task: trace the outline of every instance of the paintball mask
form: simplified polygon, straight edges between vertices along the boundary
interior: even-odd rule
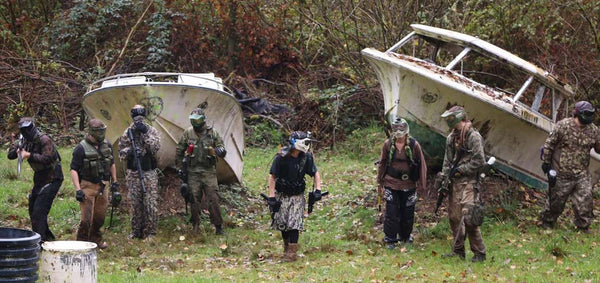
[[[146,117],[146,110],[143,106],[139,105],[135,105],[131,110],[131,117],[134,118],[140,116]]]
[[[206,118],[206,117],[203,110],[200,108],[195,108],[191,113],[189,117],[191,125],[196,129],[196,128],[200,128],[204,126]]]
[[[592,105],[592,104],[586,101],[580,101],[575,104],[574,115],[584,125],[592,123],[594,119],[595,109]]]
[[[31,141],[33,140],[37,132],[37,128],[36,128],[34,123],[34,119],[30,117],[24,117],[20,119],[19,124],[18,122],[20,134],[22,134],[25,139]]]
[[[409,126],[404,118],[396,118],[396,119],[392,125],[392,133],[395,138],[398,138],[408,134],[409,132]]]
[[[106,132],[106,125],[101,121],[97,119],[91,119],[89,123],[89,132],[90,136],[94,137],[95,140],[99,143],[103,141],[104,141]]]
[[[460,121],[465,120],[467,116],[465,111],[463,107],[459,106],[454,106],[442,113],[441,117],[446,119],[447,124],[451,129],[455,127]]]
[[[310,138],[310,132],[294,131],[290,136],[290,143],[292,147],[296,149],[305,153],[309,150],[311,142],[316,141]]]

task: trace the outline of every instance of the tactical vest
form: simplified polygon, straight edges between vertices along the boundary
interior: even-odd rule
[[[36,162],[32,162],[31,159],[28,159],[28,162],[34,172],[38,172],[49,169],[53,170],[60,158],[59,154],[55,145],[53,143],[53,153],[54,159],[52,163],[46,165]],[[40,133],[34,137],[33,141],[26,145],[25,149],[32,153],[41,153],[42,149],[41,136],[46,134]]]
[[[187,145],[186,150],[191,145],[193,145],[193,151],[188,157],[189,159],[188,170],[193,171],[194,168],[216,168],[216,157],[215,157],[209,153],[209,146],[214,148],[215,138],[212,129],[207,129],[205,133],[199,135],[191,128],[186,131],[186,135],[187,139],[186,144]]]
[[[298,173],[299,179],[295,182],[291,182],[286,180],[282,178],[277,178],[275,186],[276,191],[282,194],[290,196],[301,194],[305,191],[306,183],[305,185],[304,176],[306,173],[305,167],[308,156],[305,152],[302,157],[298,164]]]
[[[80,143],[84,150],[84,154],[83,165],[80,174],[81,174],[80,178],[90,181],[95,182],[102,180],[108,180],[110,177],[110,169],[113,159],[112,151],[106,142],[101,142],[99,149],[97,148],[86,140],[82,140]]]
[[[394,160],[396,150],[394,138],[390,136],[389,142],[390,146],[387,166],[386,169],[386,174],[392,177],[403,180],[410,180],[415,182],[419,180],[420,176],[420,158],[414,158],[413,153],[416,140],[410,136],[408,145],[405,145],[404,147],[408,160],[398,159],[394,161],[404,162],[409,162],[409,168],[408,172],[399,171],[392,167],[392,163]]]

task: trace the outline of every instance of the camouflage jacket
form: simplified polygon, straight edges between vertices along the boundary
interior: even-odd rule
[[[572,117],[566,118],[558,122],[550,133],[544,144],[544,149],[542,157],[543,162],[550,163],[560,175],[569,176],[576,176],[587,172],[590,160],[590,151],[593,147],[596,152],[600,152],[600,130],[596,125],[590,124],[582,126],[578,126]]]
[[[193,127],[188,127],[184,132],[179,140],[176,151],[176,166],[180,168],[183,160],[190,145],[193,145],[193,152],[188,157],[188,172],[195,172],[212,171],[216,170],[216,163],[217,159],[214,152],[214,148],[220,147],[224,146],[222,139],[212,128],[205,128],[199,133],[194,131]]]
[[[160,148],[160,135],[158,131],[153,127],[147,124],[148,128],[148,132],[144,134],[136,132],[133,122],[124,132],[122,136],[119,139],[119,156],[120,160],[126,160],[128,156],[130,150],[134,150],[128,136],[128,131],[130,128],[133,133],[134,139],[136,146],[140,151],[140,156],[145,156],[146,154],[150,154],[155,157]]]
[[[448,135],[446,142],[445,153],[442,170],[442,174],[445,176],[449,176],[451,167],[456,157],[457,157],[459,148],[462,148],[463,152],[461,157],[457,165],[458,170],[464,175],[462,176],[475,177],[479,168],[485,164],[484,145],[483,139],[480,133],[475,128],[470,128],[465,135],[466,137],[463,145],[459,145],[456,141],[460,131],[455,129]]]

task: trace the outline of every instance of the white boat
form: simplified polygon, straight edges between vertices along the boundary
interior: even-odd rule
[[[572,88],[544,70],[499,47],[475,37],[452,31],[413,23],[411,33],[384,52],[371,48],[365,48],[361,52],[374,69],[380,83],[384,98],[385,112],[392,114],[387,117],[390,121],[398,116],[407,118],[411,127],[411,134],[416,137],[425,149],[429,165],[440,168],[443,157],[445,138],[450,130],[439,115],[455,104],[463,106],[476,127],[484,137],[486,154],[497,157],[495,168],[532,187],[540,189],[546,188],[546,178],[541,169],[540,150],[551,129],[558,120],[571,115],[571,107],[568,100],[574,96]],[[592,150],[590,169],[595,184],[600,174],[600,157]]]
[[[243,125],[243,114],[240,106],[233,94],[222,84],[222,80],[211,73],[196,74],[180,73],[146,73],[123,74],[104,78],[91,84],[83,99],[83,109],[89,117],[101,119],[107,126],[106,136],[113,144],[114,149],[118,149],[118,139],[132,121],[130,110],[136,104],[144,105],[149,111],[148,120],[161,134],[161,146],[157,158],[159,168],[174,167],[176,146],[179,138],[185,129],[190,126],[189,113],[204,103],[208,104],[205,110],[207,122],[223,139],[227,153],[224,159],[219,159],[217,163],[217,173],[220,184],[241,183],[242,177],[244,144]],[[118,168],[122,171],[122,165],[118,163]]]

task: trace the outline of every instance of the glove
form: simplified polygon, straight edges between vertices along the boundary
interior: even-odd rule
[[[138,119],[134,121],[134,126],[135,130],[139,132],[144,133],[144,134],[148,132],[148,128],[146,124],[144,123],[143,119]]]
[[[313,193],[312,191],[315,201],[318,201],[322,199],[322,194],[320,190],[315,190]]]
[[[215,153],[218,157],[223,158],[225,157],[227,152],[225,148],[220,146],[221,147],[218,147],[214,149]]]
[[[547,174],[550,171],[551,167],[550,163],[544,162],[543,162],[541,167],[543,172],[545,173],[543,174]]]
[[[274,197],[269,197],[267,201],[267,203],[269,206],[271,212],[275,213],[279,211],[281,205],[281,201],[278,200]]]
[[[111,186],[110,190],[111,188],[111,192],[118,192],[118,188],[119,186],[117,182],[112,182]]]
[[[77,190],[76,193],[76,200],[79,202],[83,202],[85,198],[85,194],[84,193],[82,190]]]
[[[451,170],[449,174],[449,178],[452,179],[457,178],[455,177],[460,177],[461,175],[461,173],[459,169],[457,168],[459,167],[456,167],[452,169]]]

